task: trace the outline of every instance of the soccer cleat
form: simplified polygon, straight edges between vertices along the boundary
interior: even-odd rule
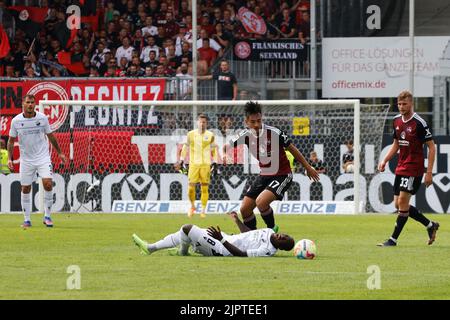
[[[189,210],[188,215],[189,218],[192,218],[195,213],[195,207],[191,207]]]
[[[136,246],[137,245],[140,249],[142,254],[149,255],[152,253],[148,250],[147,244],[148,243],[138,237],[135,233],[134,235],[133,233],[132,238]]]
[[[427,230],[429,236],[428,245],[431,245],[435,240],[437,231],[439,228],[439,223],[435,222],[432,221],[432,226],[429,228]]]
[[[20,226],[25,229],[32,227],[30,226],[32,226],[31,221],[24,221],[22,225]]]
[[[49,217],[44,217],[43,224],[47,226],[45,227],[53,227],[53,222],[51,218]]]
[[[386,240],[384,243],[380,243],[376,245],[378,246],[384,247],[389,246],[396,246],[397,244],[396,242],[391,239]]]
[[[271,229],[276,233],[278,233],[279,229],[279,227],[280,226],[276,225]]]
[[[203,211],[200,215],[201,218],[206,218],[206,215]]]

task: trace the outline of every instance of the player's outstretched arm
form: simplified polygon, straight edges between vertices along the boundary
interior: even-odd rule
[[[220,227],[217,226],[217,229],[212,226],[207,229],[207,231],[208,235],[215,239],[220,241],[229,252],[234,256],[246,257],[248,256],[246,252],[242,251],[224,239],[221,233]]]
[[[305,158],[295,146],[291,143],[287,148],[298,162],[300,162],[305,169],[308,177],[314,181],[318,181],[320,180],[319,175],[315,169],[311,166]]]
[[[250,231],[252,230],[243,223],[240,220],[237,213],[234,211],[231,212],[228,212],[227,215],[229,215],[231,219],[235,222],[239,229],[241,233],[244,233]]]
[[[397,139],[394,139],[394,141],[392,145],[384,159],[380,162],[378,166],[378,170],[381,172],[384,172],[386,164],[391,160],[398,151],[399,149],[399,144]]]
[[[428,164],[424,182],[425,182],[426,187],[428,187],[433,184],[432,183],[432,177],[433,179],[432,172],[433,168],[436,154],[436,148],[435,144],[433,140],[430,140],[426,142],[426,143],[428,147]]]
[[[15,142],[17,139],[17,137],[14,137],[10,136],[8,140],[7,146],[8,156],[8,167],[12,173],[14,169],[13,158],[13,151]]]
[[[67,159],[65,155],[66,154],[63,154],[56,139],[53,134],[54,133],[48,133],[47,136],[50,142],[53,146],[57,152],[57,153],[61,159],[64,165],[67,161]]]

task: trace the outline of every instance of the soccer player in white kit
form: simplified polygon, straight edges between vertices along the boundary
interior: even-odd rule
[[[53,192],[52,167],[49,149],[48,140],[52,144],[64,164],[67,160],[65,155],[62,153],[57,141],[52,133],[47,116],[42,113],[34,111],[36,105],[34,95],[24,95],[22,102],[23,112],[12,119],[7,149],[8,149],[8,166],[13,172],[13,150],[15,141],[18,139],[20,152],[20,168],[21,194],[21,203],[24,214],[24,219],[23,228],[31,227],[31,213],[32,209],[31,192],[31,188],[36,172],[42,178],[44,189],[44,218],[43,223],[48,227],[53,227],[53,222],[50,215],[51,208],[53,204]]]
[[[240,234],[232,235],[228,235],[220,231],[220,228],[209,227],[208,229],[203,229],[193,225],[185,225],[176,233],[170,234],[163,239],[154,243],[150,244],[141,239],[135,234],[133,234],[133,240],[143,253],[148,255],[156,251],[180,246],[179,255],[187,255],[189,247],[191,244],[195,252],[200,253],[205,256],[230,256],[253,257],[268,257],[272,256],[279,250],[289,251],[293,248],[295,243],[293,238],[286,234],[276,233],[270,228],[252,230],[245,225],[240,221],[236,212],[228,213],[238,226],[241,232]]]

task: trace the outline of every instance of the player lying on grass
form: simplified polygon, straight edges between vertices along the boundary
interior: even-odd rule
[[[180,246],[179,255],[187,255],[190,244],[194,251],[205,256],[229,256],[252,257],[262,257],[273,256],[279,250],[289,251],[293,248],[295,243],[293,238],[286,234],[276,233],[270,228],[251,230],[240,221],[236,212],[228,213],[238,226],[241,233],[234,235],[228,235],[222,232],[219,227],[215,228],[211,226],[207,229],[200,228],[194,225],[189,224],[183,225],[177,233],[170,234],[163,239],[154,243],[149,244],[140,238],[134,233],[132,237],[134,242],[141,250],[141,252],[148,255],[156,251]]]

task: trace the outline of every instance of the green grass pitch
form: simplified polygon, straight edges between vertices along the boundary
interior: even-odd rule
[[[299,260],[293,257],[291,252],[279,251],[275,257],[265,258],[204,257],[195,255],[187,257],[173,256],[167,251],[161,251],[149,256],[141,256],[137,247],[132,243],[131,236],[134,232],[148,241],[155,241],[179,229],[182,224],[191,223],[204,227],[218,224],[226,233],[237,233],[237,228],[226,215],[211,215],[202,220],[198,215],[190,219],[183,215],[54,214],[55,228],[49,229],[42,224],[40,215],[32,215],[33,228],[26,230],[21,229],[22,215],[0,215],[0,299],[226,299],[280,299],[284,300],[323,299],[450,299],[450,215],[427,215],[441,224],[436,241],[431,247],[426,244],[427,236],[424,227],[410,219],[404,229],[397,247],[381,248],[375,245],[390,236],[395,220],[395,215],[371,215],[349,216],[277,215],[276,220],[281,232],[290,234],[297,240],[304,238],[315,240],[318,245],[318,257],[313,260]],[[71,274],[66,271],[70,265],[77,265],[80,269],[81,290],[67,290],[66,283]],[[381,289],[368,290],[367,283],[370,276],[368,266],[379,266]],[[258,226],[263,227],[263,222],[258,216]]]

